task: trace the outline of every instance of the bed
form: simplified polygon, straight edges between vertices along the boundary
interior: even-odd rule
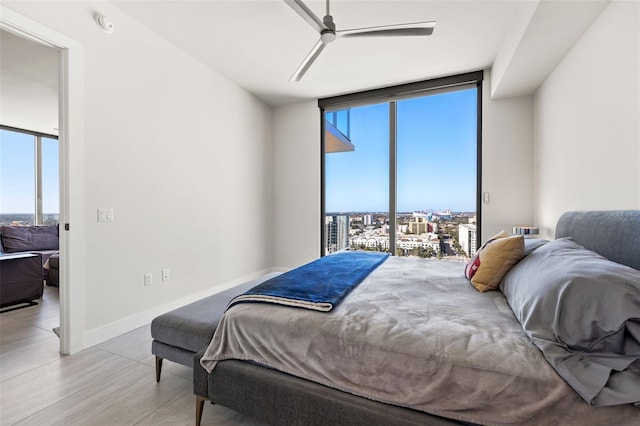
[[[531,249],[531,253],[515,264],[500,281],[500,291],[478,292],[463,275],[464,263],[391,257],[369,275],[330,313],[266,304],[238,304],[226,312],[208,349],[195,356],[194,381],[198,413],[206,399],[273,424],[334,424],[349,425],[382,424],[523,424],[637,424],[640,417],[640,288],[640,211],[568,212],[559,219],[555,241]],[[540,297],[554,297],[578,307],[568,309],[560,303],[539,303]],[[575,271],[579,285],[567,286],[564,276]],[[553,295],[547,284],[555,280],[558,295]],[[609,321],[618,324],[616,333],[611,333]],[[562,312],[548,313],[551,304]],[[597,283],[607,280],[606,291]],[[589,349],[576,350],[582,344]],[[590,270],[596,264],[605,266]]]

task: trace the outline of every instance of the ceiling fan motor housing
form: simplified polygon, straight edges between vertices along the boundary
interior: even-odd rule
[[[323,23],[327,29],[321,32],[321,40],[325,43],[329,43],[335,40],[336,36],[335,31],[336,27],[331,15],[326,15],[323,19]]]

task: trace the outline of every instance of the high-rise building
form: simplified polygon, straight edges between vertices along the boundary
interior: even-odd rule
[[[365,226],[369,226],[372,225],[373,221],[373,215],[371,214],[364,214],[363,217],[363,223]]]
[[[458,241],[461,247],[469,257],[475,256],[477,248],[476,229],[476,225],[470,224],[460,224],[458,227],[459,241]]]
[[[332,253],[347,249],[349,246],[349,214],[341,214],[339,215],[328,215],[325,217],[326,233],[326,253]]]

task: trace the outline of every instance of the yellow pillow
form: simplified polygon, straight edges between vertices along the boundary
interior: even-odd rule
[[[473,276],[476,272],[480,265],[480,261],[479,256],[480,252],[482,252],[487,245],[499,238],[504,238],[508,236],[504,230],[502,230],[497,234],[486,240],[484,244],[477,250],[473,258],[468,263],[465,268],[465,275],[467,279],[471,280]]]
[[[495,236],[482,246],[474,258],[466,267],[465,272],[474,287],[481,292],[496,290],[505,274],[517,263],[524,257],[524,237],[521,235],[507,237],[504,232]]]

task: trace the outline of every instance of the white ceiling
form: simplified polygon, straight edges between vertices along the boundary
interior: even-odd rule
[[[437,21],[434,35],[426,37],[338,39],[329,45],[300,82],[292,83],[287,80],[320,36],[282,0],[134,1],[113,0],[114,6],[273,106],[306,100],[489,68],[499,56],[504,66],[500,71],[500,78],[506,75],[509,87],[501,90],[501,96],[511,96],[531,92],[553,68],[607,4],[609,0],[544,0],[442,0],[333,0],[330,8],[338,29],[427,21]],[[325,1],[309,0],[305,2],[321,19],[325,12]],[[523,67],[527,70],[526,81],[519,78]],[[546,50],[556,52],[545,60]],[[548,34],[546,28],[555,30]]]
[[[58,52],[54,49],[33,41],[15,35],[5,31],[0,31],[0,124],[54,135],[58,135]]]
[[[402,38],[340,39],[329,45],[300,82],[291,84],[288,79],[318,38],[318,34],[282,0],[129,1],[113,0],[111,4],[242,87],[274,106],[471,71],[492,68],[492,96],[506,97],[532,93],[611,0],[412,0],[332,0],[331,12],[339,29],[433,20],[438,22],[431,37]],[[55,134],[57,126],[57,51],[2,31],[0,39],[1,110],[0,123]],[[310,0],[306,3],[321,18],[324,14],[324,1]]]

